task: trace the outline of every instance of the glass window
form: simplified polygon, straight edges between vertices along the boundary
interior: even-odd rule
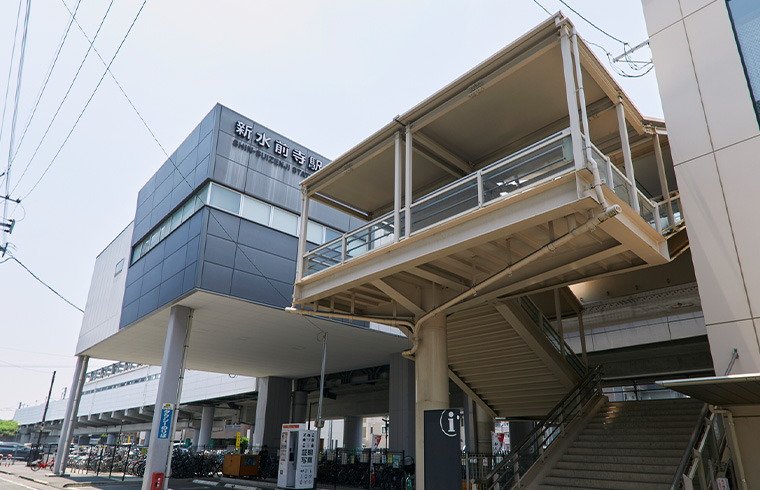
[[[745,71],[747,76],[754,107],[760,119],[760,3],[755,0],[727,0],[727,4]]]
[[[161,239],[160,230],[161,229],[157,229],[151,236],[150,243],[150,247],[151,249],[157,245]]]
[[[243,201],[242,217],[266,226],[269,226],[270,220],[271,206],[255,199],[244,196]]]
[[[114,275],[118,275],[121,271],[122,273],[124,263],[124,259],[122,257],[122,259],[118,261],[115,267],[115,271]]]
[[[294,214],[280,209],[276,207],[273,207],[270,227],[297,237],[298,223],[298,217]]]
[[[341,236],[343,234],[329,227],[325,227],[325,242],[329,242]]]
[[[238,193],[220,186],[212,185],[211,190],[209,203],[214,206],[234,214],[239,214],[240,210],[240,205],[241,195]]]
[[[194,212],[195,210],[194,205],[195,207],[195,199],[189,199],[182,207],[182,221],[189,219]]]
[[[132,263],[134,264],[140,258],[141,254],[140,255],[141,248],[141,244],[138,244],[135,248],[132,255]]]
[[[308,221],[307,226],[307,241],[320,245],[324,243],[324,226],[312,221]]]
[[[182,216],[182,208],[180,208],[172,214],[171,219],[171,224],[170,226],[171,230],[175,230],[182,222],[183,221]]]

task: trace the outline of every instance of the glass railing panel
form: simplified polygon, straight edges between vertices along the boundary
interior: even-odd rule
[[[425,197],[412,204],[411,213],[412,232],[418,231],[446,220],[467,211],[477,208],[479,204],[477,175],[473,174]]]
[[[682,209],[680,196],[676,196],[671,199],[671,205],[673,210],[675,225],[677,226],[684,221],[684,217]]]
[[[612,179],[612,185],[610,186],[617,196],[626,203],[630,203],[631,201],[630,196],[631,188],[630,184],[623,174],[617,168],[614,164],[609,165],[611,169],[610,176]]]
[[[342,248],[341,239],[328,243],[310,252],[306,255],[304,269],[304,274],[307,275],[326,269],[334,265],[339,264],[342,260]]]
[[[637,195],[640,211],[640,216],[655,229],[659,228],[658,227],[655,214],[657,206],[655,205],[639,191],[637,191]]]
[[[486,203],[520,190],[530,187],[538,182],[562,172],[573,167],[572,145],[570,136],[565,136],[557,139],[515,158],[510,158],[492,165],[482,170],[483,192],[483,201]]]

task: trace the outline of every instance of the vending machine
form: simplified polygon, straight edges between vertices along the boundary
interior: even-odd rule
[[[309,489],[314,488],[316,461],[318,451],[317,430],[306,430],[305,424],[283,424],[281,436],[279,465],[278,470],[278,488],[289,489]]]

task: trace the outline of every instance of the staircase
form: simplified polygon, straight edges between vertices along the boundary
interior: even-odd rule
[[[585,368],[578,358],[559,336],[552,326],[532,301],[526,297],[515,300],[497,301],[454,313],[447,320],[447,346],[449,366],[452,373],[500,417],[520,417],[541,419],[576,385],[585,373]]]
[[[679,464],[689,444],[691,436],[699,419],[703,404],[690,399],[672,399],[668,400],[620,402],[607,403],[585,426],[540,481],[538,488],[544,490],[577,489],[670,489]]]

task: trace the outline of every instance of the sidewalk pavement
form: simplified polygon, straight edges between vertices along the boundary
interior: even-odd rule
[[[6,474],[16,476],[22,479],[55,488],[72,488],[108,485],[109,487],[118,485],[133,486],[140,483],[142,479],[138,477],[127,476],[122,483],[120,474],[109,479],[107,476],[97,476],[93,474],[74,474],[63,476],[54,475],[49,469],[42,469],[35,472],[23,462],[17,462],[12,465],[0,465],[0,474]]]

